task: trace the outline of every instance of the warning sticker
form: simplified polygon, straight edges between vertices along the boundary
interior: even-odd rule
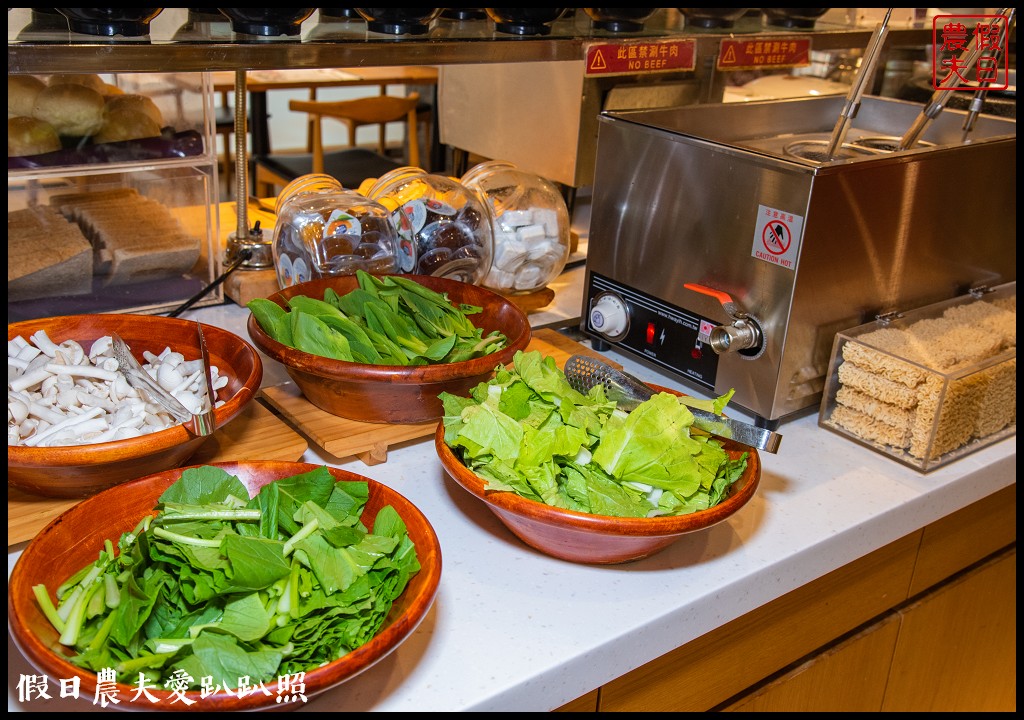
[[[592,44],[587,46],[586,65],[585,75],[613,75],[660,72],[681,70],[690,71],[695,68],[695,53],[696,41],[692,39],[675,40]]]
[[[752,257],[795,271],[802,235],[803,217],[774,208],[759,205],[752,247]]]
[[[770,69],[804,67],[810,64],[811,42],[809,38],[779,38],[759,39],[730,39],[722,40],[716,65],[718,70],[737,70]]]

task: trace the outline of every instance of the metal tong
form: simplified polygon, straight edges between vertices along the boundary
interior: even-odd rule
[[[971,134],[978,116],[983,111],[985,101],[991,81],[984,81],[979,83],[979,88],[975,93],[969,105],[962,127],[962,141],[965,145],[971,141]],[[1006,21],[1007,33],[1014,23],[1016,8],[1010,8]],[[1000,37],[998,49],[995,56],[998,62],[1002,60],[1002,46]]]
[[[215,428],[214,415],[214,400],[209,360],[201,325],[197,322],[207,393],[207,410],[198,414],[193,414],[176,398],[154,381],[134,356],[126,342],[115,332],[111,333],[112,345],[114,356],[118,363],[118,369],[132,387],[144,392],[159,404],[179,422],[185,425],[195,435],[204,437],[212,434]]]
[[[197,321],[197,331],[207,397],[204,412],[193,416],[193,429],[197,435],[207,436],[213,433],[215,429],[215,413],[216,401],[211,372],[210,359],[201,322]]]
[[[598,359],[578,354],[570,357],[565,363],[564,372],[571,387],[585,395],[592,387],[603,385],[608,398],[617,402],[619,407],[628,412],[655,395],[656,391],[637,378]],[[714,436],[732,440],[741,444],[776,454],[783,437],[778,433],[687,405],[694,418],[694,426]]]

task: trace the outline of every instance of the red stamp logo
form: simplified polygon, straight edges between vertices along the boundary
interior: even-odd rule
[[[981,87],[997,90],[1008,89],[1008,18],[1004,15],[936,15],[933,19],[933,40],[934,54],[932,62],[933,88],[937,90],[964,90],[975,91]]]

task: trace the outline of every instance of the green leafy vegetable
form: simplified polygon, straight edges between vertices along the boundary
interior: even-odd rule
[[[141,671],[151,683],[183,670],[197,688],[204,677],[226,688],[235,688],[243,677],[270,683],[281,675],[306,671],[336,659],[366,643],[380,630],[393,603],[420,568],[414,545],[400,516],[390,505],[380,509],[371,530],[362,525],[361,514],[370,494],[366,482],[338,482],[325,467],[268,484],[251,500],[242,482],[217,467],[188,468],[159,498],[156,516],[146,516],[132,532],[123,534],[115,547],[109,539],[97,559],[58,587],[56,606],[43,585],[32,588],[38,602],[64,643],[76,651],[70,662],[94,671],[113,667],[120,682],[135,684]]]
[[[507,346],[508,338],[497,330],[484,335],[483,329],[475,327],[469,317],[482,311],[482,307],[465,304],[454,305],[444,293],[437,292],[409,278],[398,276],[377,277],[360,270],[356,272],[358,287],[342,296],[328,287],[322,299],[299,295],[289,298],[289,311],[267,299],[254,299],[247,304],[261,328],[276,341],[314,355],[352,362],[406,366],[459,362],[491,354]]]
[[[584,395],[572,388],[552,357],[533,351],[515,354],[511,368],[497,367],[493,378],[476,386],[468,399],[443,392],[445,442],[473,472],[482,477],[488,490],[513,492],[548,505],[597,514],[628,517],[689,514],[718,504],[747,467],[747,452],[732,460],[719,441],[701,432],[690,432],[693,421],[686,399],[660,392],[627,415],[607,399],[600,384]],[[731,393],[714,401],[697,401],[720,413]]]
[[[246,304],[253,314],[261,328],[274,339],[282,344],[289,346],[294,346],[291,334],[291,319],[289,313],[275,302],[265,298],[255,298]]]

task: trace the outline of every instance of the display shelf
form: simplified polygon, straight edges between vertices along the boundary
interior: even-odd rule
[[[616,34],[590,30],[589,19],[576,17],[557,21],[548,36],[521,36],[497,33],[492,21],[434,21],[429,34],[392,36],[369,32],[362,22],[326,23],[307,20],[300,38],[265,38],[220,32],[190,33],[187,40],[179,40],[179,23],[167,9],[153,20],[151,35],[144,39],[110,39],[60,33],[25,33],[27,8],[9,13],[8,72],[27,73],[65,72],[69,66],[83,72],[143,72],[233,70],[403,65],[567,61],[584,59],[589,44],[689,38],[695,39],[697,58],[715,55],[723,38],[775,39],[811,36],[813,49],[823,51],[866,47],[874,27],[819,21],[812,32],[750,25],[723,32],[680,27],[673,14],[653,17],[643,32]],[[930,27],[893,27],[888,34],[887,47],[931,43]]]
[[[103,121],[96,132],[80,138],[66,121],[75,116],[52,102],[46,116],[35,117],[59,137],[60,147],[8,153],[8,313],[10,321],[83,312],[161,312],[179,306],[214,281],[221,265],[213,250],[220,230],[211,209],[216,206],[218,185],[209,73],[82,73],[81,77],[94,85],[86,91],[96,102],[78,106],[79,116]],[[202,302],[222,302],[223,292],[216,287]],[[47,243],[38,245],[38,234],[47,235]],[[139,116],[153,127],[138,124]],[[69,63],[62,72],[79,67]]]

